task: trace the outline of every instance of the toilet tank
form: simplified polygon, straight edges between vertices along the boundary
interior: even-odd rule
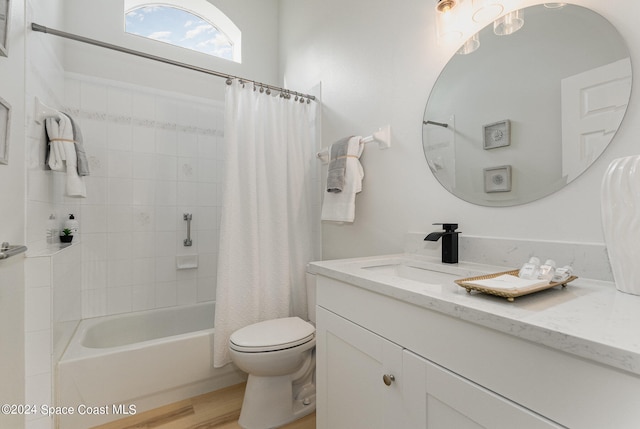
[[[308,318],[315,326],[316,320],[316,275],[311,273],[307,272],[305,281],[306,285],[307,295]]]

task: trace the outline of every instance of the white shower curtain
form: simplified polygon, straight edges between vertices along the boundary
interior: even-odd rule
[[[234,82],[226,88],[225,127],[225,177],[220,235],[216,297],[214,348],[214,367],[221,367],[230,362],[228,347],[229,336],[237,329],[264,320],[294,315],[307,318],[305,279],[306,265],[313,257],[312,173],[314,166],[316,102],[302,103],[253,90],[253,85]]]

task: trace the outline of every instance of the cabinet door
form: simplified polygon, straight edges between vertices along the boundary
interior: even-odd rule
[[[512,429],[516,428],[531,429],[545,429],[562,427],[547,419],[524,408],[421,357],[405,350],[403,356],[404,384],[403,382],[404,410],[407,420],[407,428],[449,429],[453,428],[460,429]]]
[[[317,307],[317,340],[316,344],[317,370],[316,376],[317,388],[317,429],[397,429],[403,427],[399,419],[403,419],[401,394],[402,378],[402,348],[395,344],[321,307]],[[386,374],[388,386],[383,378]],[[391,374],[395,380],[390,379]]]

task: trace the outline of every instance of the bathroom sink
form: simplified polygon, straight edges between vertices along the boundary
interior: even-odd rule
[[[453,266],[449,267],[445,267],[440,264],[433,264],[402,258],[395,258],[390,260],[382,260],[375,263],[364,265],[359,268],[372,274],[390,276],[399,279],[409,280],[419,282],[425,286],[429,286],[435,288],[440,288],[444,285],[452,285],[454,280],[464,276],[457,267]]]
[[[389,264],[387,265],[378,265],[363,267],[363,269],[371,272],[393,276],[422,282],[431,283],[433,282],[434,272],[426,268],[419,267],[403,264]]]

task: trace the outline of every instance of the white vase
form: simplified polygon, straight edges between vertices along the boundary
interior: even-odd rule
[[[640,296],[640,155],[626,157],[613,160],[603,178],[601,190],[601,209],[604,237],[613,274],[617,289],[623,292]]]

